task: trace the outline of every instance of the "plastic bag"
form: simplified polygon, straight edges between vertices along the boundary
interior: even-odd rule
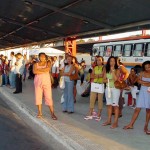
[[[64,101],[64,94],[62,94],[61,99],[61,105]]]
[[[61,89],[64,89],[65,87],[65,82],[64,77],[63,75],[60,79],[59,85]]]
[[[77,94],[80,95],[82,95],[85,91],[89,85],[89,83],[88,82],[84,82],[81,86],[79,83],[76,85],[77,90]]]

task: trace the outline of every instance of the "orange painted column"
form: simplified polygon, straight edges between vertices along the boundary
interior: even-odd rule
[[[72,56],[76,56],[76,38],[67,38],[65,41],[65,51],[66,53],[70,53]]]

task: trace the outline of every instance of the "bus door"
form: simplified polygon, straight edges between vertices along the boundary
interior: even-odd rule
[[[131,44],[125,44],[124,47],[123,52],[123,56],[126,57],[130,57],[132,54],[132,49],[133,45]]]
[[[144,43],[138,43],[134,45],[133,56],[136,57],[140,57],[144,56]]]
[[[115,45],[114,47],[113,56],[116,57],[121,57],[122,55],[122,45]]]

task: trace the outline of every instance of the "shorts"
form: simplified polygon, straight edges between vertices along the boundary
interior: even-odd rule
[[[120,93],[120,89],[112,88],[110,88],[111,93],[111,97],[109,99],[108,97],[108,88],[106,87],[105,93],[106,101],[106,105],[118,106],[119,108],[119,103]]]

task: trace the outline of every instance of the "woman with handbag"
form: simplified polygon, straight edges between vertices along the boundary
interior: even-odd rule
[[[129,90],[130,89],[129,86],[128,86],[126,81],[129,75],[129,72],[128,71],[121,61],[119,57],[116,57],[118,68],[120,71],[119,77],[115,84],[117,85],[116,88],[120,89],[120,93],[119,104],[119,117],[122,117],[122,113],[123,105],[125,104],[124,99],[122,96],[123,92],[124,89]]]
[[[91,87],[90,100],[90,107],[88,115],[83,119],[88,120],[93,119],[93,116],[92,116],[96,100],[96,99],[98,95],[98,113],[95,119],[96,121],[100,121],[101,119],[101,114],[103,106],[103,92],[96,92],[93,90],[92,89],[92,85],[93,83],[91,83]],[[101,86],[103,89],[100,89],[104,91],[104,90],[103,77],[105,73],[105,69],[103,63],[104,60],[103,57],[99,56],[97,58],[95,69],[94,67],[93,71],[91,75],[91,79],[92,78],[94,83],[98,83],[96,84],[103,85]]]
[[[149,89],[150,85],[150,61],[147,61],[143,63],[142,66],[143,71],[140,74],[139,78],[138,83],[141,84],[141,88],[139,92],[139,97],[138,95],[137,103],[134,113],[130,122],[127,126],[124,127],[125,130],[129,129],[133,129],[134,124],[139,115],[139,114],[141,110],[141,108],[147,109],[146,110],[146,119],[144,128],[144,132],[146,132],[146,134],[150,135],[150,131],[148,129],[148,125],[150,118],[150,93],[148,89]]]
[[[114,84],[117,80],[119,76],[120,72],[117,65],[117,61],[116,61],[115,57],[111,56],[108,60],[106,66],[106,74],[104,76],[104,81],[106,84],[106,88],[105,93],[106,101],[108,116],[107,121],[103,123],[103,126],[111,125],[111,121],[113,106],[114,108],[115,115],[114,120],[114,122],[111,127],[113,129],[117,127],[118,127],[118,123],[119,109],[119,101],[120,93],[120,89],[115,88],[115,84]]]
[[[63,92],[64,96],[64,102],[62,104],[62,108],[63,112],[74,113],[74,97],[73,92],[74,84],[74,80],[70,80],[70,76],[75,73],[75,69],[72,63],[72,56],[68,56],[67,59],[67,65],[66,65],[62,74],[62,76],[64,76],[65,83],[65,87]]]

